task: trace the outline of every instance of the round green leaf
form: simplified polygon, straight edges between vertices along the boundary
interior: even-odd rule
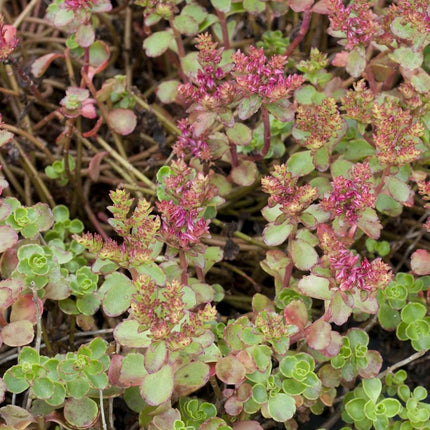
[[[135,291],[135,288],[129,278],[122,274],[116,272],[107,276],[99,291],[102,293],[106,291],[103,298],[103,309],[107,316],[118,316],[125,312],[130,306],[132,295]]]
[[[284,422],[292,418],[296,410],[295,402],[293,398],[286,394],[282,393],[278,393],[269,399],[267,406],[268,411],[270,415],[275,421],[280,422]]]
[[[80,399],[71,398],[66,401],[64,407],[64,416],[68,423],[74,426],[81,428],[88,428],[92,426],[96,421],[98,417],[98,408],[97,404],[94,400],[84,397]]]
[[[75,34],[75,41],[82,47],[87,48],[94,42],[95,38],[95,33],[92,25],[90,24],[86,24],[88,25],[80,25],[77,30]]]
[[[211,4],[218,10],[225,13],[229,12],[231,7],[231,0],[211,0]]]
[[[159,31],[161,32],[156,32],[151,35],[145,39],[143,43],[143,47],[148,57],[156,57],[162,55],[168,48],[173,39],[173,33],[170,31]]]
[[[301,270],[309,270],[317,263],[318,259],[318,255],[313,246],[312,246],[307,242],[301,239],[297,239],[292,242],[291,247],[291,253],[293,261],[296,267]]]
[[[399,413],[401,409],[402,408],[400,403],[397,399],[389,398],[385,398],[380,402],[384,407],[385,411],[385,415],[389,418],[393,417]]]
[[[87,394],[90,389],[90,385],[86,377],[81,377],[75,376],[77,377],[74,377],[66,383],[67,391],[69,395],[75,398],[81,398]]]
[[[332,294],[329,288],[329,279],[313,275],[308,275],[310,276],[305,276],[300,280],[298,285],[299,289],[304,295],[315,298],[323,300],[327,300],[331,298]]]
[[[145,367],[148,372],[153,373],[159,370],[166,361],[168,355],[166,344],[165,342],[161,342],[157,343],[154,342],[146,351],[145,356]]]
[[[359,47],[355,47],[349,54],[346,67],[346,71],[353,77],[359,77],[365,69],[366,65],[366,61],[364,48]]]
[[[199,28],[198,24],[194,18],[188,15],[181,14],[181,15],[175,17],[173,21],[173,24],[176,29],[182,34],[191,36],[197,34]]]
[[[400,46],[391,53],[389,57],[396,62],[406,69],[412,70],[416,69],[420,67],[423,61],[423,55],[421,51],[415,51],[410,47]]]
[[[276,246],[282,244],[286,240],[293,229],[295,225],[288,223],[290,222],[286,221],[284,223],[277,225],[273,221],[272,223],[268,223],[263,232],[264,243],[269,246]]]
[[[76,306],[80,313],[84,314],[85,315],[93,315],[99,308],[100,304],[100,300],[92,294],[87,294],[83,296],[76,299]]]
[[[40,399],[47,399],[51,397],[54,393],[54,391],[55,387],[53,382],[49,379],[45,377],[43,378],[39,378],[35,379],[32,386],[32,390],[35,396]]]
[[[195,361],[197,362],[192,362],[182,367],[176,371],[174,379],[175,383],[175,391],[180,397],[185,396],[197,390],[206,384],[209,379],[210,373],[210,369],[209,365],[199,361]]]
[[[144,366],[144,356],[139,353],[129,353],[123,358],[121,365],[120,376],[119,376],[121,384],[128,386],[139,385],[147,374],[148,373]]]
[[[143,348],[147,347],[151,344],[151,340],[149,337],[149,330],[141,331],[139,329],[139,323],[134,320],[126,320],[115,327],[114,332],[114,336],[116,341],[125,347],[134,348]]]
[[[301,151],[292,155],[289,159],[287,163],[288,170],[295,176],[304,176],[312,172],[315,168],[313,162],[312,156],[311,155],[311,151]]]
[[[378,378],[373,378],[371,379],[364,379],[362,383],[364,391],[368,397],[372,400],[373,403],[376,403],[381,392],[382,388],[382,383],[380,379]]]
[[[345,406],[346,411],[351,418],[355,421],[357,422],[361,421],[366,418],[365,414],[364,413],[364,407],[366,403],[366,400],[362,398],[356,398],[349,401],[347,402]]]
[[[167,365],[162,367],[159,371],[145,376],[140,387],[140,392],[145,401],[150,405],[157,406],[167,401],[172,395],[174,384],[174,378],[171,366]]]
[[[176,80],[170,80],[168,81],[162,82],[157,88],[156,92],[157,96],[163,104],[164,103],[170,103],[174,102],[177,96],[177,89],[180,82]]]
[[[256,180],[258,176],[258,172],[257,167],[255,163],[249,160],[242,160],[237,166],[232,168],[231,172],[231,176],[234,182],[239,185],[244,186],[251,186]]]
[[[24,376],[21,367],[21,366],[16,365],[7,370],[3,376],[3,380],[6,385],[9,392],[17,394],[21,393],[30,387]]]
[[[407,202],[410,198],[411,190],[407,184],[396,177],[392,176],[389,176],[385,178],[384,182],[388,189],[392,197],[397,201],[401,203]]]
[[[231,142],[237,145],[247,145],[251,142],[252,138],[252,130],[245,125],[241,123],[235,123],[232,128],[228,128],[226,133],[230,141]]]
[[[419,303],[409,303],[402,309],[401,314],[401,319],[407,324],[412,323],[423,318],[426,314],[426,308],[423,304]]]
[[[263,403],[267,402],[268,398],[267,390],[264,384],[257,384],[253,386],[252,395],[252,399],[259,404],[263,404]]]

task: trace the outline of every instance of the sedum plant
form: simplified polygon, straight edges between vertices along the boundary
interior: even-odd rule
[[[414,367],[430,348],[429,168],[430,9],[426,1],[314,0],[263,1],[259,0],[163,1],[56,0],[0,7],[0,93],[9,100],[0,120],[0,159],[4,175],[0,179],[0,339],[5,367],[0,380],[0,428],[39,429],[250,430],[285,428],[295,430],[313,418],[320,428],[418,430],[428,428],[430,408],[424,383],[412,379]],[[391,357],[381,342],[383,335],[406,350],[401,358]]]

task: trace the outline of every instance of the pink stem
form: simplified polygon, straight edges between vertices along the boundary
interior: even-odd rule
[[[295,38],[287,48],[284,55],[288,58],[303,39],[307,33],[308,32],[311,20],[312,12],[310,9],[304,11],[303,20],[299,31],[296,37]]]

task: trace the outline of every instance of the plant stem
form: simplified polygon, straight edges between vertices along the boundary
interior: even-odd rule
[[[266,156],[270,148],[271,140],[271,136],[270,121],[269,114],[267,108],[263,105],[261,108],[261,113],[264,130],[264,143],[263,148],[261,152],[260,157],[262,159]]]
[[[103,401],[103,391],[101,388],[99,391],[100,409],[100,413],[102,429],[105,430],[107,430],[105,415]]]
[[[226,17],[225,13],[217,9],[216,8],[216,13],[219,19],[219,23],[221,27],[223,39],[223,46],[225,50],[230,49],[230,42],[229,38],[227,22],[226,21]]]
[[[297,35],[287,48],[284,55],[287,57],[289,57],[305,36],[309,28],[311,20],[312,12],[310,9],[304,11],[303,20],[301,26]]]
[[[237,149],[235,144],[231,142],[230,141],[229,147],[230,145],[230,152],[232,161],[232,165],[233,167],[237,167],[238,166],[238,162]]]
[[[181,282],[183,285],[187,285],[188,283],[188,277],[187,273],[188,265],[184,251],[181,248],[179,251],[180,266],[182,270],[181,277]]]
[[[12,57],[11,56],[8,60],[9,62],[17,72],[22,80],[25,84],[31,91],[36,98],[40,100],[44,100],[42,95],[34,83],[29,77],[26,72],[22,69],[20,65],[16,59]]]
[[[382,372],[376,376],[380,379],[383,378],[385,375],[401,367],[403,367],[411,363],[421,357],[425,355],[428,351],[429,350],[423,350],[415,353],[403,360],[389,367]]]

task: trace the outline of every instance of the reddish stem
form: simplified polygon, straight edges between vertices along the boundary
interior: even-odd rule
[[[187,285],[188,283],[188,277],[187,273],[188,265],[184,251],[181,249],[179,252],[180,266],[182,270],[181,277],[181,282],[183,285]]]
[[[83,73],[86,75],[88,75],[89,69],[89,56],[90,54],[89,47],[85,47],[87,48],[84,48],[84,56]],[[81,88],[84,88],[85,86],[84,78],[83,80],[82,78],[81,84]]]
[[[43,100],[43,96],[38,89],[34,83],[24,70],[23,70],[18,62],[15,58],[9,57],[8,61],[13,67],[17,72],[22,80],[31,91],[36,98],[40,100]]]
[[[292,273],[293,266],[293,262],[291,260],[290,262],[285,268],[284,276],[282,284],[282,289],[284,289],[288,288]]]
[[[391,168],[390,170],[390,166],[387,166],[384,170],[380,179],[380,181],[378,185],[375,189],[374,195],[378,196],[384,185],[384,181],[385,177],[389,175]]]
[[[232,161],[232,165],[233,167],[237,167],[238,163],[237,149],[235,144],[230,142],[230,150]]]
[[[263,124],[264,131],[263,138],[264,140],[263,147],[260,154],[253,156],[252,155],[249,159],[253,161],[259,160],[264,158],[267,154],[270,148],[271,140],[271,135],[270,122],[269,113],[265,106],[263,105],[262,104],[261,111],[261,116]]]
[[[311,20],[312,12],[310,9],[304,11],[303,20],[301,26],[297,35],[287,48],[284,55],[288,58],[303,39],[307,33],[308,32]]]
[[[201,267],[196,266],[195,268],[197,276],[200,282],[205,282],[205,276],[203,271]]]
[[[260,155],[260,158],[264,158],[267,154],[270,148],[271,141],[271,137],[270,120],[268,111],[266,107],[262,105],[261,111],[262,119],[264,130],[264,143],[263,148]]]
[[[172,19],[169,20],[170,27],[173,31],[178,51],[178,54],[180,58],[186,57],[185,56],[185,51],[181,35],[175,27]]]
[[[229,39],[228,30],[225,13],[221,11],[217,10],[216,11],[217,15],[219,19],[219,23],[221,27],[223,39],[224,48],[227,49],[225,50],[230,49],[230,43]]]

